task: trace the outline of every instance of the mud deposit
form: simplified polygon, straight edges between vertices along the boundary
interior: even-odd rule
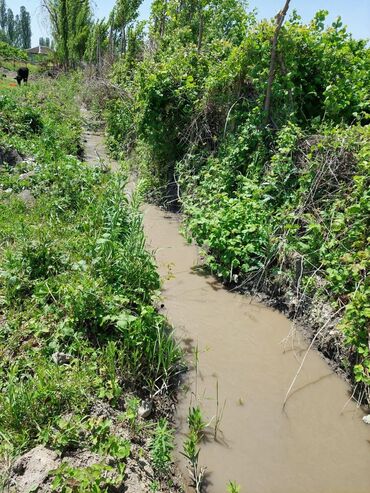
[[[189,390],[183,394],[178,413],[180,443],[186,431],[186,418],[189,405],[199,402],[208,421],[216,414],[217,381],[219,389],[219,409],[225,405],[217,439],[213,440],[212,431],[202,447],[201,461],[207,468],[208,493],[225,493],[227,484],[232,479],[242,486],[242,493],[368,493],[370,489],[370,430],[361,420],[363,413],[349,400],[349,389],[346,383],[332,371],[316,350],[311,352],[283,410],[284,398],[307,347],[307,343],[297,334],[294,341],[285,341],[291,329],[291,323],[282,315],[244,296],[228,292],[212,277],[207,277],[197,268],[201,263],[197,247],[187,245],[179,233],[179,218],[147,204],[144,209],[144,224],[150,248],[155,251],[157,261],[163,280],[163,294],[165,301],[165,312],[189,353],[189,360],[194,362],[193,351],[197,346],[199,353],[198,372],[190,372]]]

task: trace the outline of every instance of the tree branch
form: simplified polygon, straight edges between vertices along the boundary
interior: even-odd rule
[[[275,73],[275,69],[277,49],[278,40],[280,31],[284,21],[286,15],[289,8],[290,0],[286,0],[286,2],[282,10],[277,14],[276,19],[276,27],[274,35],[272,42],[271,57],[269,74],[268,83],[265,101],[264,108],[265,113],[267,122],[271,121],[270,120],[271,112],[271,106],[272,86],[274,81]]]

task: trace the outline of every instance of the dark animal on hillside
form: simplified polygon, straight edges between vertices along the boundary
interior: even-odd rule
[[[20,67],[17,71],[17,75],[15,78],[17,81],[18,85],[21,85],[21,82],[24,81],[24,83],[28,83],[29,71],[28,67]]]

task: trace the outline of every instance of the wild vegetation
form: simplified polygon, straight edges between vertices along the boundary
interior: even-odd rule
[[[0,385],[2,397],[0,404],[0,452],[3,481],[7,481],[8,466],[15,457],[37,445],[45,444],[64,460],[53,475],[50,491],[65,492],[114,491],[124,480],[127,460],[140,451],[152,427],[139,421],[138,409],[142,399],[158,400],[170,387],[181,362],[181,355],[164,318],[157,313],[154,304],[161,283],[151,256],[146,250],[137,201],[129,201],[125,193],[126,175],[119,173],[109,174],[104,167],[94,167],[81,161],[82,122],[75,97],[81,84],[80,76],[69,76],[50,82],[44,80],[15,91],[4,91],[0,97],[0,146],[3,160],[0,169],[0,252],[1,264]],[[170,458],[157,445],[160,430],[166,430],[166,406],[162,401],[157,415],[161,418],[153,435],[153,467],[163,468]],[[100,463],[86,468],[73,465],[67,459],[81,448],[99,455]],[[157,479],[166,486],[166,470]]]
[[[282,14],[274,21],[258,21],[245,2],[237,0],[180,2],[158,0],[153,2],[147,41],[139,43],[136,37],[124,57],[114,65],[111,75],[112,89],[109,99],[103,101],[111,151],[122,157],[131,153],[145,180],[147,196],[163,204],[181,207],[185,217],[185,234],[204,247],[208,268],[231,287],[267,292],[295,317],[311,314],[309,323],[322,350],[341,365],[353,381],[358,399],[369,402],[370,365],[368,324],[370,315],[368,270],[369,264],[369,87],[370,51],[365,40],[354,40],[339,18],[327,27],[325,10],[318,12],[309,24],[303,23],[297,12],[292,12],[280,29],[272,63],[272,41]]]
[[[306,25],[295,11],[285,17],[289,2],[273,21],[259,21],[244,0],[153,0],[149,24],[137,22],[140,0],[118,0],[108,20],[94,21],[90,1],[44,0],[43,4],[50,17],[58,62],[67,70],[89,61],[96,75],[84,97],[106,121],[107,143],[113,155],[140,170],[140,188],[148,199],[184,212],[184,234],[203,247],[207,268],[230,288],[265,293],[295,319],[306,318],[312,341],[341,366],[354,384],[354,397],[370,404],[369,279],[369,227],[370,97],[369,90],[370,52],[366,41],[353,39],[339,19],[328,27],[325,11],[321,11]],[[114,175],[83,162],[82,121],[76,99],[82,84],[81,76],[73,73],[54,81],[43,81],[15,92],[9,88],[0,95],[0,315],[0,385],[4,397],[0,403],[0,453],[5,484],[9,464],[15,457],[43,443],[63,459],[50,478],[50,491],[112,491],[123,483],[130,459],[147,455],[154,473],[151,490],[175,488],[168,482],[175,440],[165,411],[159,405],[150,428],[138,419],[140,404],[146,397],[152,402],[167,391],[181,366],[181,355],[165,320],[154,308],[161,284],[152,259],[146,250],[137,199],[129,201],[125,193],[127,177],[122,171]],[[200,408],[189,410],[189,431],[183,450],[196,489],[200,492],[205,471],[199,465],[200,445],[205,427]],[[65,460],[82,448],[100,456],[100,463],[80,468]],[[14,56],[14,49],[2,44],[3,57]],[[230,481],[228,491],[240,491],[240,485]],[[150,434],[147,449],[141,448]]]

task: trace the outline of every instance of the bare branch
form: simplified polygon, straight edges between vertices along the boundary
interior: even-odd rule
[[[276,19],[276,27],[272,43],[271,57],[269,74],[267,90],[266,95],[264,108],[266,115],[267,122],[271,121],[270,120],[271,114],[271,106],[272,86],[274,81],[275,73],[276,56],[277,52],[277,47],[279,35],[281,29],[286,15],[289,8],[290,0],[286,0],[286,2],[282,10],[277,14]]]

